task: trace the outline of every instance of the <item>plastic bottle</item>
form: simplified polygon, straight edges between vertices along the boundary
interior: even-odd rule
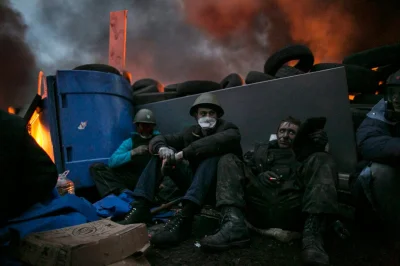
[[[69,170],[68,170],[63,173],[58,175],[58,179],[56,187],[58,191],[58,193],[62,196],[68,193],[71,194],[75,194],[74,184],[71,180],[67,178],[68,173],[69,175]]]

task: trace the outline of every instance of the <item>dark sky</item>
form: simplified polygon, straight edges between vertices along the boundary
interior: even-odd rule
[[[123,0],[103,1],[101,6],[98,0],[29,0],[11,0],[25,19],[27,27],[18,18],[17,14],[5,6],[4,1],[0,0],[0,36],[1,50],[3,62],[0,73],[0,107],[10,104],[18,104],[27,100],[26,95],[36,91],[36,81],[29,79],[30,75],[36,78],[38,69],[44,70],[46,74],[52,74],[58,69],[70,69],[78,65],[88,63],[107,63],[108,49],[108,33],[109,11],[128,9],[127,69],[132,72],[134,79],[149,77],[157,79],[166,84],[193,79],[208,79],[218,81],[230,73],[235,72],[245,75],[251,70],[261,70],[265,61],[271,53],[284,46],[293,43],[303,43],[309,45],[315,55],[318,62],[340,62],[345,55],[361,50],[399,41],[400,9],[400,1],[336,0],[245,0]],[[36,57],[37,65],[28,47],[32,50]]]

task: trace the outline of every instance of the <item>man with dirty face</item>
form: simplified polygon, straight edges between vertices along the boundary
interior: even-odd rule
[[[324,151],[328,141],[327,136],[322,126],[310,126],[312,121],[319,121],[321,118],[309,119],[303,125],[296,119],[289,117],[280,122],[276,135],[276,139],[265,143],[256,144],[254,150],[245,154],[244,162],[235,155],[229,154],[221,157],[218,168],[216,197],[217,205],[221,212],[222,219],[219,231],[215,234],[204,238],[200,243],[203,250],[219,251],[239,246],[247,246],[250,242],[249,234],[244,218],[253,226],[260,229],[279,228],[286,230],[295,231],[303,230],[303,259],[305,264],[316,265],[329,265],[329,258],[324,249],[322,235],[325,229],[328,218],[337,212],[337,199],[336,188],[338,173],[332,157]]]
[[[156,155],[152,158],[140,177],[136,188],[133,193],[135,200],[131,210],[121,222],[122,224],[141,223],[150,223],[151,217],[149,210],[158,184],[163,176],[169,176],[181,191],[186,191],[183,200],[183,209],[170,220],[161,231],[151,237],[152,244],[162,247],[166,247],[177,244],[191,236],[192,222],[194,215],[198,213],[216,179],[217,167],[220,157],[229,153],[241,157],[242,151],[240,143],[241,136],[237,126],[222,119],[224,112],[215,95],[210,93],[200,94],[190,109],[190,115],[196,119],[197,125],[192,126],[180,133],[168,135],[160,135],[151,140],[149,146],[150,152]],[[215,190],[210,193],[215,194]]]
[[[355,199],[356,213],[356,218],[359,223],[369,231],[373,228],[374,232],[379,228],[383,228],[392,237],[400,238],[400,196],[399,192],[400,186],[400,82],[400,69],[387,79],[385,87],[385,99],[383,99],[375,105],[361,124],[356,133],[356,139],[359,152],[362,160],[359,165],[361,174],[354,174],[350,181],[353,198]]]

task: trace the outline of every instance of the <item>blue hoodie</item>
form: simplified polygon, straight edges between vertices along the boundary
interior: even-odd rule
[[[378,162],[386,164],[398,163],[400,159],[400,135],[397,131],[398,123],[388,121],[385,117],[385,103],[383,99],[377,103],[367,115],[367,117],[360,125],[356,133],[357,146],[364,160],[369,161]]]
[[[132,138],[129,138],[122,142],[122,143],[109,159],[108,163],[109,167],[114,168],[122,165],[131,161],[131,151],[133,148],[133,143]],[[160,133],[159,131],[155,130],[153,132],[153,136],[159,135]],[[133,132],[132,134],[138,134],[137,132]]]

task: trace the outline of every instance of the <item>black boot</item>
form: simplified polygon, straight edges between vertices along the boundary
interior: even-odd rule
[[[222,216],[221,221],[221,225],[219,230],[215,235],[207,236],[200,241],[201,247],[204,251],[221,251],[226,250],[233,247],[244,247],[249,245],[250,241],[249,232],[244,220],[244,216],[240,209],[233,207],[224,207],[221,211]]]
[[[169,220],[162,229],[150,238],[151,244],[160,248],[163,248],[177,245],[187,239],[191,236],[192,228],[193,216],[185,216],[181,213],[183,212],[179,212]]]
[[[124,216],[122,220],[116,221],[120,224],[125,225],[139,223],[144,223],[148,224],[151,223],[152,217],[150,211],[150,204],[149,204],[143,200],[139,200],[132,203],[132,207],[130,211]]]
[[[323,233],[326,229],[326,218],[322,215],[316,215],[310,214],[307,219],[305,223],[303,234],[302,245],[302,257],[304,265],[316,266],[329,265],[329,257],[324,248],[323,237]]]

